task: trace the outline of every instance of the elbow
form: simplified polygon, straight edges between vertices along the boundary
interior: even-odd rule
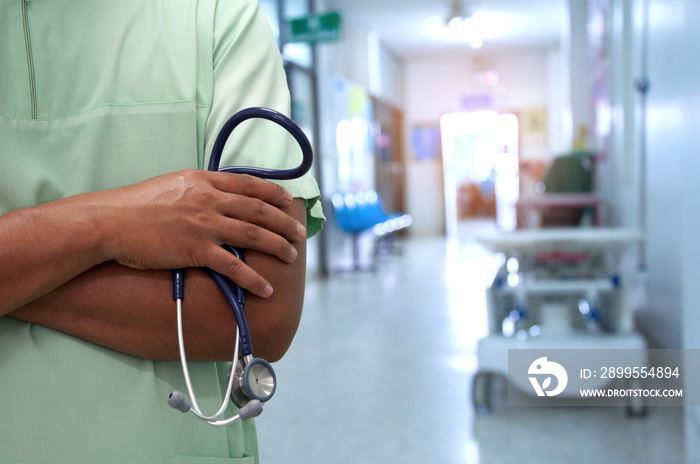
[[[236,320],[228,303],[212,282],[202,273],[192,273],[190,282],[200,288],[194,288],[187,294],[200,296],[184,308],[183,321],[188,359],[195,361],[226,361],[232,358],[236,334]],[[275,286],[275,293],[268,298],[261,298],[249,293],[247,294],[244,309],[250,331],[253,348],[253,356],[264,359],[269,362],[279,361],[287,352],[296,334],[301,318],[304,294],[303,282],[289,287],[282,284]],[[167,331],[174,339],[168,345],[169,358],[174,356],[177,360],[177,349],[176,326]],[[163,358],[163,354],[155,354],[156,358]]]
[[[300,321],[303,301],[293,302],[288,301],[273,303],[256,298],[250,298],[251,301],[245,305],[249,307],[246,313],[251,332],[251,336],[253,344],[254,356],[264,359],[270,362],[277,362],[286,354],[296,334]]]
[[[298,329],[301,317],[304,299],[306,274],[305,242],[294,243],[299,253],[297,260],[290,264],[282,264],[276,259],[264,254],[253,252],[247,252],[247,263],[261,274],[266,276],[273,285],[274,292],[269,298],[261,298],[251,294],[246,294],[246,303],[244,308],[250,329],[253,346],[254,356],[273,362],[279,361],[286,353],[290,347]]]

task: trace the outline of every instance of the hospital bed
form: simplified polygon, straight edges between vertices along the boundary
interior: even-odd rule
[[[476,411],[485,412],[491,408],[492,380],[498,375],[508,378],[508,349],[552,349],[629,350],[630,364],[643,366],[646,361],[644,339],[633,331],[633,318],[627,284],[620,274],[620,255],[623,250],[640,242],[643,236],[637,230],[605,228],[552,228],[546,229],[503,232],[478,237],[478,241],[492,252],[502,254],[505,259],[487,293],[488,335],[480,340],[477,347],[478,369],[472,383],[472,397]],[[629,415],[641,415],[646,411],[642,400],[629,401],[628,410]],[[531,395],[535,393],[529,383],[513,385],[522,393]],[[604,387],[607,380],[599,379],[594,387]]]

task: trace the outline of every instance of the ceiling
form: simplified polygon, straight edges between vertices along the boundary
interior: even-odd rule
[[[383,44],[404,59],[441,53],[469,53],[473,51],[464,38],[450,33],[445,23],[449,10],[450,0],[334,0],[327,2],[353,25],[363,31],[376,33]],[[558,45],[566,19],[568,0],[473,0],[474,12],[473,18],[482,31],[483,43],[480,53],[508,49],[527,47],[549,47]]]

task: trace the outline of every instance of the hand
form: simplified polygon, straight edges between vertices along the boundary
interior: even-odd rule
[[[153,178],[127,187],[92,194],[92,205],[98,208],[99,226],[102,232],[102,252],[105,260],[113,260],[135,269],[170,269],[190,267],[208,267],[222,274],[256,295],[266,297],[272,294],[272,286],[254,270],[222,248],[222,244],[260,251],[288,263],[296,259],[297,251],[289,242],[305,239],[305,229],[300,223],[282,210],[291,206],[292,196],[289,191],[268,181],[249,176],[218,172],[186,170]]]

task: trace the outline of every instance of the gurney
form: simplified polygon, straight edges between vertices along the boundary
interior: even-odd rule
[[[550,228],[534,230],[518,230],[511,232],[495,232],[476,239],[490,251],[502,254],[505,260],[487,291],[488,335],[479,341],[477,347],[478,369],[472,384],[472,397],[476,411],[485,412],[491,409],[491,385],[494,376],[508,377],[508,349],[530,349],[629,350],[630,364],[644,365],[646,344],[643,338],[633,330],[633,320],[627,280],[620,272],[620,256],[625,249],[639,243],[643,238],[641,232],[630,229],[604,228]],[[643,414],[644,402],[634,401],[627,405],[630,415]],[[511,385],[526,394],[535,394],[529,382]],[[603,387],[607,381],[600,379],[593,387]]]

